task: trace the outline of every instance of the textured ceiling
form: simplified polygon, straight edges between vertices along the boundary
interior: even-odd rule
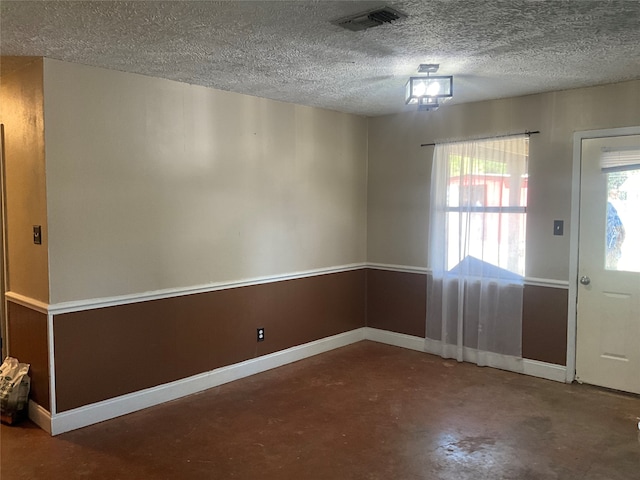
[[[126,1],[0,1],[0,54],[39,56],[164,78],[274,99],[370,116],[399,112],[416,108],[404,106],[404,87],[408,76],[416,74],[419,63],[440,63],[440,75],[454,75],[454,98],[452,104],[615,82],[640,78],[640,0],[591,1],[475,0],[393,1]],[[334,19],[387,4],[406,14],[408,18],[359,32],[347,31],[330,23]]]

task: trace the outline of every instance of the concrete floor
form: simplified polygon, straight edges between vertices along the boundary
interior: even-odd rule
[[[52,438],[28,422],[18,427],[1,426],[1,480],[28,479],[328,479],[456,479],[529,479],[596,480],[640,479],[640,438],[638,428],[640,398],[587,386],[563,384],[447,360],[430,355],[370,342],[362,342],[232,383],[193,396]]]

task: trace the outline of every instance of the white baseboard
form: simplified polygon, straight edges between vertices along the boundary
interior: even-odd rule
[[[423,352],[425,351],[425,338],[383,330],[369,327],[364,327],[364,339],[386,344]]]
[[[524,374],[559,382],[567,382],[566,372],[567,370],[565,366],[554,364],[528,359],[523,359],[524,369]]]
[[[525,359],[492,353],[485,353],[484,358],[486,365],[491,367],[560,382],[566,382],[566,366],[552,364],[529,359]],[[428,353],[440,356],[442,352],[441,342],[434,340],[367,327],[364,330],[365,339],[396,346]],[[478,353],[475,349],[464,348],[464,360],[469,362],[476,363],[478,359]]]
[[[166,384],[85,406],[51,416],[50,433],[56,435],[97,423],[192,394],[281,366],[363,340],[365,335],[365,327],[354,330],[235,364]]]
[[[28,406],[28,416],[31,421],[41,428],[47,432],[51,434],[52,430],[51,425],[51,416],[50,412],[38,404],[29,399]]]
[[[481,366],[485,366],[513,372],[518,373],[524,373],[523,359],[515,356],[500,354],[492,352],[482,351],[464,346],[462,353],[462,357],[463,361],[475,364]],[[429,353],[447,358],[456,359],[458,352],[457,347],[447,344],[443,346],[440,341],[427,338],[425,340],[425,351]]]
[[[57,414],[52,415],[37,404],[30,402],[29,409],[29,416],[35,423],[48,432],[55,435],[97,423],[196,393],[201,391],[278,367],[363,340],[368,340],[418,351],[440,355],[439,343],[429,339],[368,327],[361,328],[221,368],[166,384],[125,395]],[[566,367],[527,359],[518,359],[518,367],[514,367],[513,357],[491,354],[487,365],[494,367],[561,382],[565,381]],[[473,358],[473,353],[469,350],[464,354]]]

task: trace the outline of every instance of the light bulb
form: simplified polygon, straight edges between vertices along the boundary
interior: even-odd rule
[[[435,96],[439,93],[440,89],[440,85],[438,81],[434,82],[430,82],[427,88],[426,87],[426,92],[428,96]]]
[[[416,83],[414,84],[413,89],[413,96],[419,97],[423,96],[425,92],[427,89],[425,83],[421,81],[422,82]]]

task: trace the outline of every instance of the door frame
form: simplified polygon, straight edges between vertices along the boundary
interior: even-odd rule
[[[9,355],[8,323],[6,297],[5,295],[8,288],[8,278],[6,238],[6,191],[5,148],[4,124],[0,124],[0,336],[2,340],[2,345],[0,351],[2,355],[0,362],[4,361],[4,357]]]
[[[567,352],[566,365],[566,382],[570,383],[575,380],[576,370],[577,312],[578,290],[579,249],[581,174],[582,152],[582,140],[586,139],[640,135],[640,126],[582,131],[575,132],[573,136],[572,194],[571,199],[570,240],[569,291],[568,300]]]

